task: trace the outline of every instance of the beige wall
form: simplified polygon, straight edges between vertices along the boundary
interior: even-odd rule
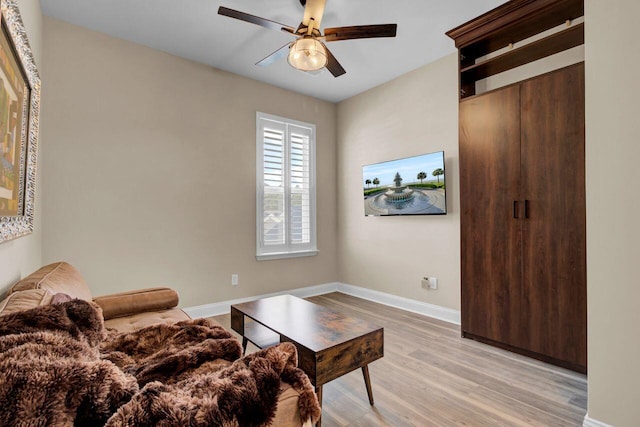
[[[14,282],[39,267],[41,262],[41,248],[42,242],[41,231],[42,205],[41,200],[42,178],[42,162],[40,158],[37,179],[35,207],[34,233],[18,239],[0,244],[0,294]],[[18,0],[18,4],[31,48],[42,78],[42,15],[39,0]],[[40,153],[44,139],[40,137]]]
[[[336,106],[277,88],[45,17],[45,63],[48,70],[41,125],[49,143],[42,150],[47,164],[44,198],[45,208],[43,250],[43,261],[68,260],[80,269],[95,295],[149,286],[169,285],[179,290],[182,306],[191,306],[336,281]],[[317,124],[317,189],[319,255],[291,260],[255,261],[255,130],[256,110]],[[231,287],[232,273],[239,274],[239,286]]]
[[[640,3],[636,0],[587,0],[585,4],[586,52],[586,85],[587,227],[588,276],[589,417],[619,427],[640,426],[640,341],[637,336],[640,325],[640,283],[638,271],[640,256],[640,203],[637,186],[640,181],[640,135],[638,97],[640,93],[640,61],[637,56],[637,20],[640,15]]]
[[[456,55],[451,55],[341,103],[338,107],[338,171],[339,193],[338,209],[339,277],[341,282],[364,287],[457,310],[460,306],[460,279],[458,149],[458,127],[457,70]],[[362,196],[362,165],[432,152],[445,150],[445,159],[448,214],[441,216],[381,217],[365,217]],[[439,289],[434,292],[421,289],[420,279],[424,276],[436,276],[439,281]]]

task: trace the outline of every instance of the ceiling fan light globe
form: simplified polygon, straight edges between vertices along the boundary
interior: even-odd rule
[[[324,68],[327,64],[328,60],[326,51],[322,43],[311,37],[305,37],[299,39],[291,46],[287,60],[290,65],[295,68],[302,71],[315,71]]]

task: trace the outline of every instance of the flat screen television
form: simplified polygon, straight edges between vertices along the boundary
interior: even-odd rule
[[[446,202],[444,151],[432,153],[379,163],[363,166],[364,211],[366,216],[428,215],[443,215],[447,213]]]

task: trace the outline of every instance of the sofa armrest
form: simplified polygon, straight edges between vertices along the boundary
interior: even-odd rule
[[[177,292],[169,288],[150,288],[140,290],[107,295],[94,298],[93,301],[101,307],[103,311],[103,315],[105,320],[151,311],[155,311],[172,308],[178,305],[179,299]]]

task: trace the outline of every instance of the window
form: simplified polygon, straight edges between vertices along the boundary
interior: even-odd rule
[[[313,255],[317,254],[316,235],[315,191],[315,125],[291,120],[262,113],[257,113],[257,256],[259,260]]]

